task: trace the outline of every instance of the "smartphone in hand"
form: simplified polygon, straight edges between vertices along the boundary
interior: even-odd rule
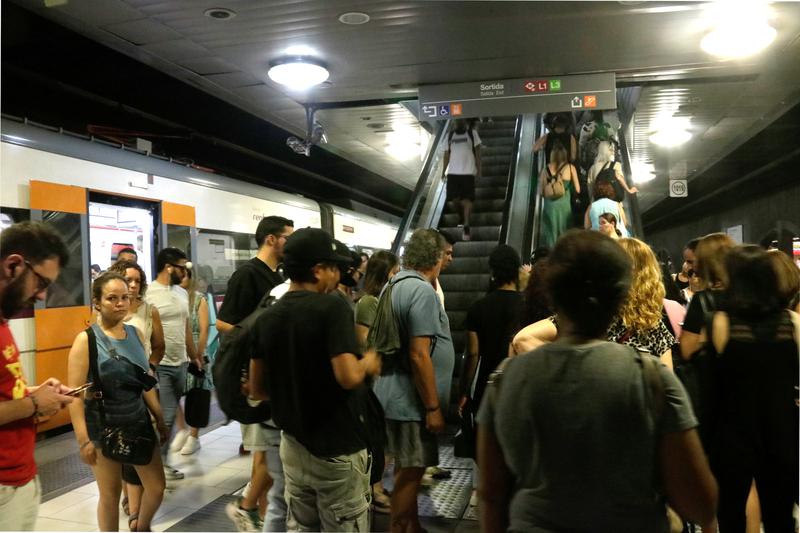
[[[89,382],[74,389],[73,389],[66,393],[66,395],[76,397],[88,389],[93,386],[93,382]]]

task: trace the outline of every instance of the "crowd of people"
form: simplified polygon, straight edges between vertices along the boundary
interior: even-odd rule
[[[537,249],[528,268],[513,247],[498,244],[488,259],[493,288],[466,313],[467,344],[457,412],[476,421],[474,492],[483,531],[680,531],[684,524],[698,523],[704,531],[742,531],[761,521],[767,533],[793,530],[798,481],[798,365],[800,270],[783,252],[735,244],[724,234],[712,234],[687,243],[680,272],[670,272],[671,260],[639,240],[599,231],[571,230],[560,236],[552,249]],[[270,419],[241,425],[243,446],[253,457],[248,489],[225,509],[239,531],[368,531],[371,510],[389,515],[392,532],[422,532],[417,504],[425,470],[439,465],[439,436],[446,428],[456,357],[438,276],[453,258],[453,243],[435,229],[419,229],[411,235],[400,258],[384,250],[364,258],[317,228],[294,229],[292,220],[270,215],[256,227],[257,255],[233,273],[216,323],[222,342],[271,295],[252,326],[250,362],[243,389],[249,405],[270,404]],[[67,384],[52,378],[28,387],[6,318],[43,296],[69,258],[59,238],[42,223],[21,223],[2,232],[2,340],[6,362],[1,380],[0,529],[33,529],[40,494],[33,455],[36,422],[68,406],[81,459],[92,467],[99,488],[98,523],[101,530],[117,530],[121,496],[131,531],[147,531],[170,483],[184,476],[166,462],[167,452],[197,453],[200,443],[180,402],[188,384],[211,387],[205,374],[220,341],[208,339],[213,307],[193,281],[192,266],[183,250],[168,247],[158,253],[156,278],[149,283],[135,256],[123,258],[93,280],[91,326],[77,336],[68,357]],[[393,464],[393,487],[389,492],[382,484],[386,464]]]

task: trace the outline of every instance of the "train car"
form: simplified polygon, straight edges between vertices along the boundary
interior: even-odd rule
[[[228,279],[239,266],[253,256],[257,248],[253,234],[258,223],[264,216],[279,215],[293,220],[296,228],[321,226],[354,250],[367,251],[390,248],[398,226],[388,214],[384,219],[196,169],[115,145],[49,128],[2,119],[0,206],[2,227],[24,220],[41,220],[53,225],[69,245],[70,263],[52,287],[45,302],[39,302],[33,311],[9,321],[31,383],[51,376],[66,378],[66,355],[76,334],[86,326],[89,315],[91,277],[110,266],[123,248],[134,248],[149,279],[153,279],[156,251],[165,246],[176,246],[187,251],[199,279],[213,297],[217,308],[222,304]],[[64,411],[39,427],[42,432],[68,423],[68,413]]]

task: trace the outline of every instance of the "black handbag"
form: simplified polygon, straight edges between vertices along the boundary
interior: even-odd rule
[[[472,407],[472,399],[470,398],[462,411],[460,428],[454,438],[454,456],[464,458],[469,458],[474,459],[476,456],[476,440],[474,415]]]
[[[185,413],[186,423],[193,428],[203,428],[207,427],[209,423],[211,396],[211,391],[202,387],[202,381],[195,379],[195,385],[187,391],[185,402]]]
[[[156,443],[152,427],[149,420],[143,420],[141,424],[132,424],[121,426],[110,427],[106,424],[102,382],[98,366],[98,355],[97,342],[103,342],[110,354],[116,354],[115,350],[108,346],[104,333],[100,330],[100,335],[95,334],[94,326],[90,326],[86,331],[88,339],[90,366],[94,384],[94,400],[98,402],[98,407],[102,429],[101,442],[101,450],[104,456],[110,459],[121,463],[135,465],[145,465],[150,463]]]
[[[702,309],[707,339],[691,357],[688,361],[682,361],[675,369],[675,373],[686,389],[696,416],[699,422],[698,432],[703,446],[708,454],[711,450],[718,408],[718,357],[712,341],[713,316],[716,306],[713,294],[707,290],[696,293],[695,298],[699,299]]]

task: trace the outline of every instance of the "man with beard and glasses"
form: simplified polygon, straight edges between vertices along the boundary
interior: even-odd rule
[[[162,323],[165,342],[165,353],[157,368],[161,404],[166,426],[171,433],[180,399],[185,391],[188,363],[188,359],[192,359],[199,369],[203,368],[203,359],[197,357],[190,326],[188,303],[178,292],[184,290],[178,287],[190,265],[184,252],[177,248],[167,247],[160,251],[157,257],[157,276],[149,286],[145,298],[146,302],[157,307]],[[162,448],[166,480],[183,479],[184,474],[167,464],[166,458],[169,447],[168,441]]]
[[[42,223],[23,222],[4,229],[0,235],[0,347],[3,355],[0,370],[0,530],[34,530],[41,494],[34,456],[37,417],[51,417],[73,400],[64,394],[70,390],[53,377],[36,387],[29,387],[26,382],[17,347],[7,320],[24,308],[32,306],[37,300],[44,300],[49,286],[58,278],[61,269],[68,262],[68,251],[58,235]]]

